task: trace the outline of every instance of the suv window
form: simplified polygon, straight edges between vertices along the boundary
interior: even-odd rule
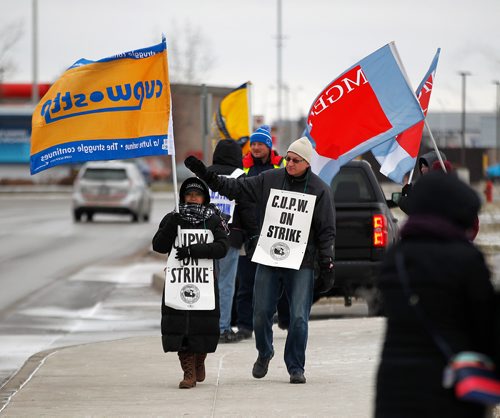
[[[87,180],[127,180],[127,173],[125,169],[96,168],[89,168],[84,172],[83,178]]]
[[[358,170],[354,168],[346,167],[342,167],[339,172],[332,181],[331,186],[335,203],[367,202],[376,201],[372,188],[366,173],[362,170]]]

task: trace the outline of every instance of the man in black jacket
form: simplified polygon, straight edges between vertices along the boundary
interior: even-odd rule
[[[333,284],[333,250],[335,235],[335,218],[333,201],[330,188],[316,175],[311,170],[312,145],[307,138],[303,137],[293,142],[288,149],[286,158],[287,162],[286,168],[265,171],[255,177],[235,179],[225,178],[208,172],[203,163],[194,157],[188,157],[184,164],[199,177],[207,181],[210,187],[228,198],[237,200],[244,198],[255,201],[260,209],[260,226],[264,221],[269,196],[279,190],[293,192],[315,196],[314,208],[308,229],[299,231],[298,236],[308,235],[307,243],[299,269],[282,267],[275,267],[263,264],[258,264],[255,282],[254,307],[254,328],[258,357],[253,367],[252,373],[255,378],[263,378],[267,373],[269,362],[274,355],[272,323],[281,286],[285,287],[290,305],[290,321],[285,348],[285,361],[290,377],[290,383],[306,383],[304,373],[305,357],[308,335],[308,322],[313,298],[314,278],[314,263],[318,260],[320,268],[320,279],[323,285],[322,291],[329,290]]]

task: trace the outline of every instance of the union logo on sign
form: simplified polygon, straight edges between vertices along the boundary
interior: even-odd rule
[[[181,300],[187,304],[191,305],[195,303],[199,300],[200,296],[200,290],[195,286],[191,284],[182,287],[180,292]]]
[[[273,244],[270,249],[270,255],[273,259],[278,261],[286,259],[289,255],[290,253],[290,249],[288,245],[286,243],[282,242],[278,242],[274,244]]]

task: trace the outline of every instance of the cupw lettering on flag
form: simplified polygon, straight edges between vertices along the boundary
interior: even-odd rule
[[[308,116],[306,134],[311,141],[315,150],[311,164],[312,168],[325,182],[329,184],[342,165],[414,125],[424,118],[421,108],[407,81],[394,44],[390,43],[371,54],[355,64],[332,82],[320,93],[313,103]]]
[[[372,149],[372,153],[381,166],[380,172],[395,182],[402,183],[406,174],[414,168],[420,147],[421,139],[425,122],[421,121],[397,136],[395,139],[387,141],[380,145]],[[422,81],[415,92],[425,115],[427,114],[429,104],[439,57],[440,49],[438,49],[430,66]]]
[[[30,159],[31,175],[57,165],[94,160],[124,159],[150,155],[173,154],[173,139],[169,134],[169,123],[171,112],[170,87],[168,77],[167,50],[165,38],[161,43],[154,46],[124,53],[96,61],[81,59],[69,68],[51,87],[35,108],[32,119],[31,155]]]

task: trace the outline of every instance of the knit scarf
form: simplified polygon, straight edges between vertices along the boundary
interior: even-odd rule
[[[181,219],[182,219],[194,225],[205,221],[215,214],[219,216],[221,220],[222,225],[227,234],[229,234],[229,228],[227,222],[228,216],[222,213],[218,207],[212,204],[205,205],[189,203],[179,203],[179,212]]]

